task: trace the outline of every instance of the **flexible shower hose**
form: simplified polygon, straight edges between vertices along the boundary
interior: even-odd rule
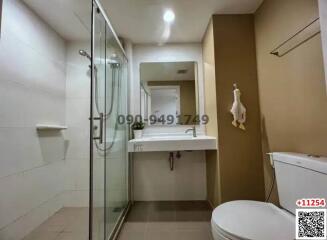
[[[116,115],[117,115],[115,123],[114,131],[113,140],[111,141],[109,146],[106,146],[106,140],[105,143],[105,148],[101,148],[101,147],[97,141],[95,141],[96,148],[100,151],[107,151],[111,150],[115,143],[116,137],[117,137],[118,125],[118,117],[120,106],[120,96],[121,98],[120,89],[120,79],[121,75],[120,72],[121,68],[119,67],[115,67],[113,68],[112,79],[112,83],[111,100],[109,112],[104,115],[104,120],[109,119],[110,115],[112,114],[114,98],[114,91],[116,79],[116,75],[114,70],[117,69],[118,92],[117,97],[117,106]],[[95,74],[95,89],[96,87],[95,96],[95,103],[98,114],[100,114],[99,108],[98,97],[98,89],[97,84],[98,86],[98,81],[97,74]]]
[[[112,75],[112,83],[111,98],[110,107],[108,113],[106,113],[106,108],[105,110],[104,119],[107,119],[111,115],[113,107],[114,96],[115,80],[115,69],[119,67],[111,67],[113,68]],[[100,110],[98,100],[99,102],[98,94],[99,96],[98,90],[99,92],[98,85],[98,79],[97,74],[97,70],[96,68],[94,69],[95,75],[95,103],[96,109],[99,115],[101,111]],[[118,69],[118,78],[119,76],[119,70],[121,69]]]

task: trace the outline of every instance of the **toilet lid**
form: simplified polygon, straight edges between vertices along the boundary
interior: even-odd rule
[[[233,201],[221,205],[214,210],[212,217],[212,223],[216,230],[223,233],[228,236],[233,236],[233,238],[241,239],[262,240],[262,239],[269,240],[274,240],[279,239],[288,240],[295,239],[295,217],[289,213],[280,209],[271,203],[267,203],[254,201]]]

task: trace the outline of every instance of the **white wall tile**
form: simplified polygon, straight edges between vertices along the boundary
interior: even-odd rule
[[[64,154],[64,139],[60,132],[51,134],[44,136],[45,133],[40,132],[38,133],[35,128],[23,128],[18,127],[4,128],[0,127],[0,147],[1,157],[0,180],[6,176],[18,173],[58,161],[63,160]]]
[[[89,188],[89,179],[88,175],[89,171],[89,158],[78,158],[74,159],[70,158],[65,160],[65,188],[66,192],[68,190],[72,191],[77,190],[88,190]]]
[[[4,8],[2,21],[2,30],[3,35],[7,35],[9,33],[13,34],[15,37],[27,45],[26,47],[34,49],[40,53],[43,54],[51,59],[53,59],[61,61],[65,56],[65,52],[59,51],[58,50],[63,48],[65,44],[61,37],[44,22],[31,10],[24,4],[19,0],[3,0],[3,8]]]
[[[85,158],[89,157],[89,143],[88,138],[89,140],[89,134],[90,134],[88,129],[82,128],[69,127],[65,133],[65,137],[67,144],[66,154],[65,158],[67,159],[72,158]]]
[[[21,239],[29,233],[34,230],[36,226],[38,226],[61,208],[63,207],[62,202],[63,202],[61,193],[58,195],[41,205],[37,208],[31,210],[31,211],[17,219],[16,221],[9,225],[1,229],[0,230],[0,240],[6,240]]]
[[[90,95],[90,74],[91,74],[89,66],[91,62],[87,58],[82,56],[78,54],[79,50],[84,50],[90,54],[90,43],[84,41],[78,42],[80,41],[72,41],[67,43],[67,52],[66,56],[67,64],[66,68],[67,68],[66,96],[67,99],[73,98],[82,99],[89,99]],[[89,110],[88,105],[82,107],[82,105],[80,109]]]
[[[86,98],[80,98],[82,99],[76,98],[67,98],[66,103],[66,124],[70,127],[87,129],[88,131],[89,127],[89,118],[90,114],[89,110],[90,106],[90,99]]]
[[[89,99],[90,95],[90,74],[91,74],[90,70],[88,66],[91,62],[87,62],[82,65],[83,66],[69,65],[72,63],[68,63],[67,68],[67,79],[68,79],[66,87],[67,99],[73,98],[76,99]]]
[[[0,150],[1,154],[0,163],[0,240],[13,240],[20,239],[40,224],[56,211],[64,205],[60,194],[64,191],[64,135],[60,132],[37,132],[34,126],[38,123],[48,123],[65,124],[65,77],[66,73],[65,56],[66,51],[65,42],[62,38],[30,10],[20,0],[4,0],[0,47]]]
[[[12,81],[7,81],[4,79],[5,75],[1,75],[0,102],[1,111],[0,112],[0,127],[35,127],[36,124],[41,122],[61,124],[65,123],[65,110],[64,108],[65,104],[64,93],[60,96],[56,96],[51,93],[45,92],[38,89],[34,89]],[[2,74],[7,74],[4,70]],[[1,63],[1,56],[0,61]]]
[[[62,172],[64,161],[60,161],[42,167],[33,169],[33,170],[3,178],[0,182],[0,195],[2,196],[0,200],[1,211],[0,216],[4,216],[4,218],[0,218],[0,228],[2,228],[16,220],[16,219],[43,204],[63,191],[63,172]]]
[[[20,84],[4,80],[4,75],[2,75],[5,72],[1,72],[1,78],[0,99],[0,127],[15,127],[24,126],[27,118],[27,114],[26,110],[28,106],[28,102],[29,96],[27,89],[21,86]],[[0,45],[1,47],[1,42]]]
[[[89,128],[90,94],[90,71],[89,67],[90,63],[88,59],[79,55],[79,49],[85,50],[90,53],[90,43],[88,42],[71,41],[67,45],[67,51],[66,58],[67,64],[66,87],[66,124],[68,125],[68,129],[65,133],[66,145],[66,153],[65,157],[66,161],[65,170],[65,177],[66,181],[65,186],[65,206],[70,207],[87,207],[89,199]],[[95,175],[96,179],[101,176]]]
[[[47,56],[39,54],[36,50],[23,43],[8,31],[8,33],[4,31],[1,36],[0,55],[0,70],[2,74],[2,79],[4,80],[17,82],[25,86],[29,86],[34,88],[44,90],[50,93],[64,96],[65,92],[65,57],[60,62],[56,60],[51,60],[52,56]],[[65,53],[65,48],[58,49],[58,52]],[[5,7],[4,12],[9,11]],[[3,25],[5,26],[5,21]]]
[[[67,207],[85,207],[89,206],[89,190],[76,190],[72,191],[68,191],[64,192],[64,206]],[[103,207],[103,202],[102,205]]]

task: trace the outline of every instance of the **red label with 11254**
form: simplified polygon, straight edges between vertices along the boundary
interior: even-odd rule
[[[309,198],[307,199],[300,199],[296,201],[296,205],[299,207],[325,207],[326,205],[326,200],[323,198]]]

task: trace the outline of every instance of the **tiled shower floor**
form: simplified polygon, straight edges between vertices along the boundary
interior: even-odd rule
[[[43,223],[31,233],[22,240],[88,240],[88,208],[62,208],[56,213]]]
[[[121,232],[118,240],[213,240],[211,233],[210,222],[212,210],[208,203],[204,201],[184,201],[180,202],[137,202],[133,205]]]

